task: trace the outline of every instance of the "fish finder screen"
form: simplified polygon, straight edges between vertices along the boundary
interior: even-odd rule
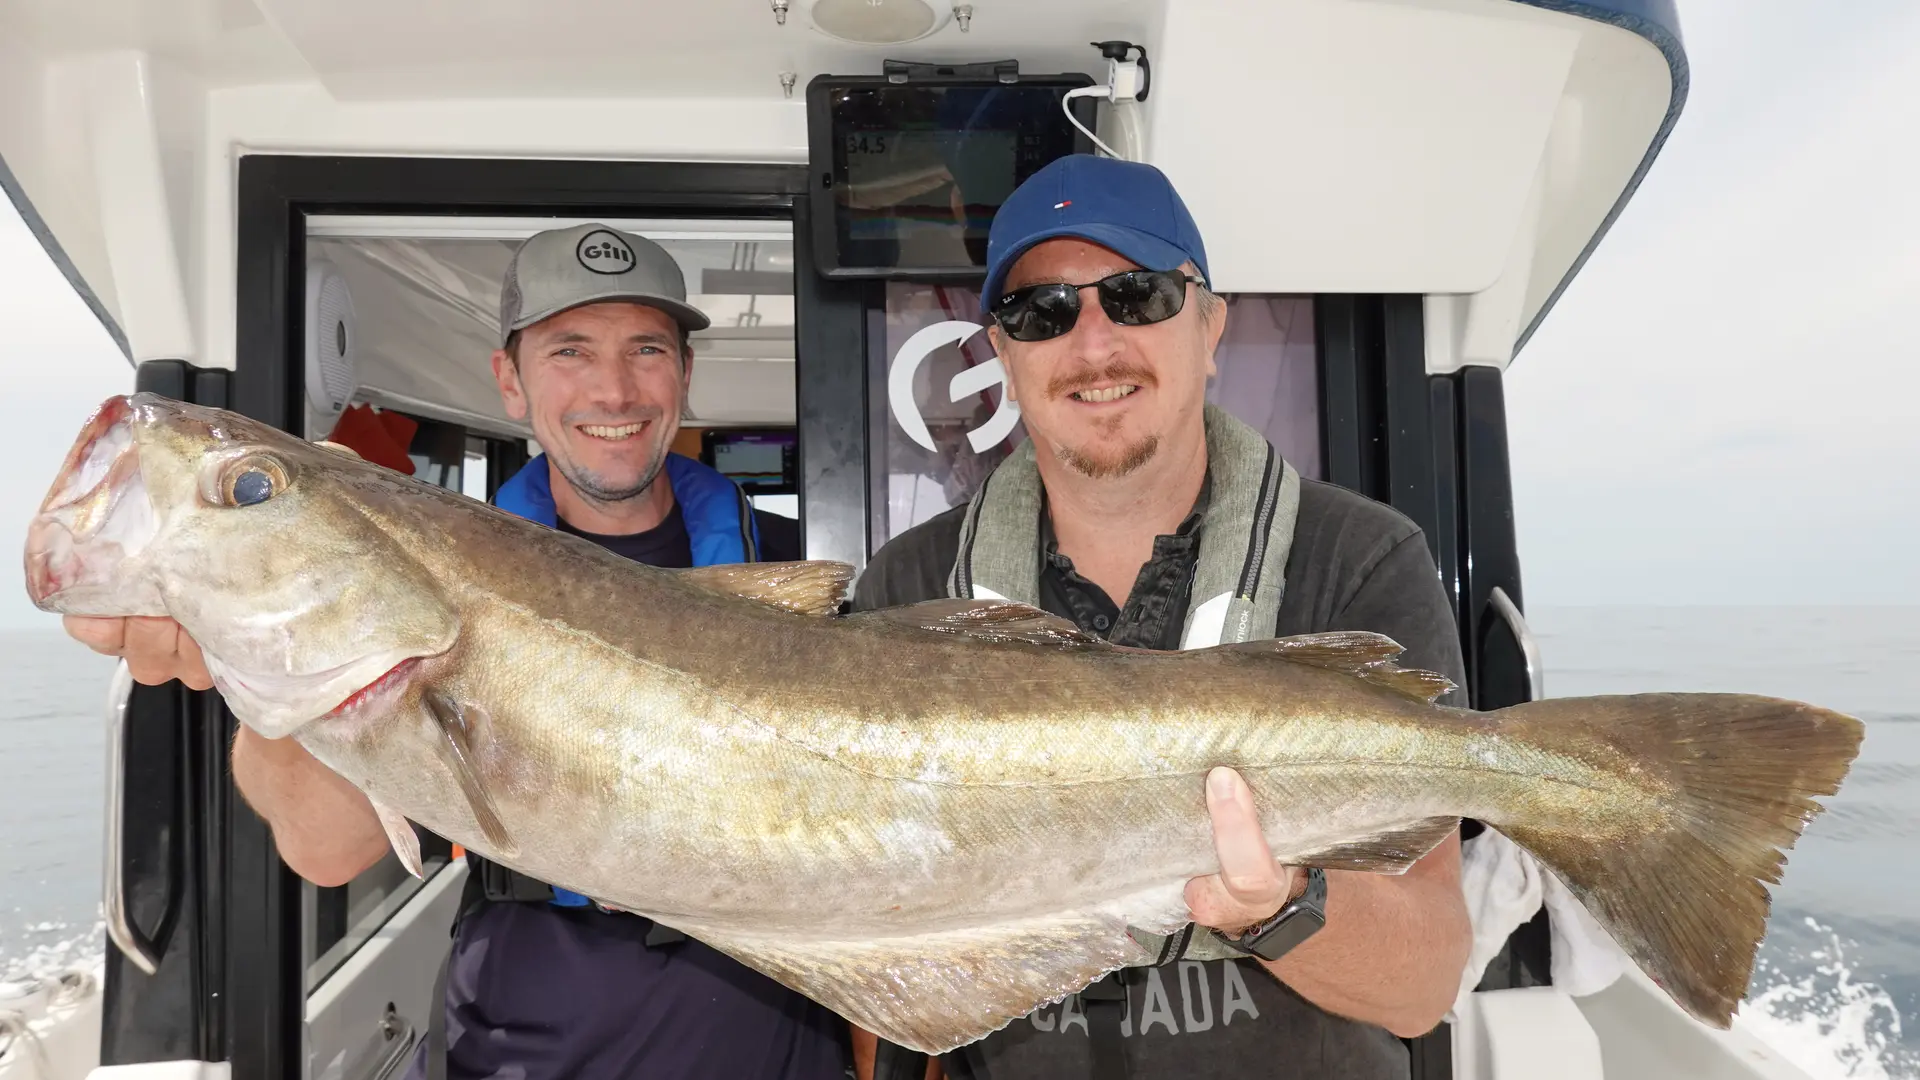
[[[896,238],[919,232],[934,242],[985,238],[996,209],[1014,189],[1019,134],[1009,131],[882,130],[847,134],[844,149],[848,183],[841,196],[847,210],[848,238],[858,241]]]
[[[789,430],[775,431],[754,430],[738,431],[710,430],[704,433],[706,454],[712,467],[741,485],[750,494],[792,493],[795,489],[797,447],[795,433]]]
[[[994,215],[1019,183],[1051,161],[1081,149],[1079,136],[1060,107],[1066,85],[897,85],[832,88],[825,101],[830,137],[816,140],[816,159],[829,155],[815,197],[831,222],[827,272],[880,276],[928,271],[961,273],[984,268],[988,234]]]

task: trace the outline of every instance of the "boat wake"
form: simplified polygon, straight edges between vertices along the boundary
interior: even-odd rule
[[[0,998],[7,997],[9,989],[19,990],[35,984],[57,982],[61,975],[73,971],[90,971],[96,969],[104,959],[105,925],[101,920],[85,931],[67,934],[50,941],[40,941],[18,956],[0,955]],[[67,923],[43,923],[24,927],[22,932],[45,938],[72,929]]]
[[[1857,980],[1849,946],[1832,928],[1808,916],[1804,925],[1819,941],[1780,960],[1763,955],[1757,964],[1751,993],[1740,1014],[1743,1025],[1817,1080],[1920,1080],[1920,1054],[1904,1043],[1901,1018],[1891,994],[1872,982]]]

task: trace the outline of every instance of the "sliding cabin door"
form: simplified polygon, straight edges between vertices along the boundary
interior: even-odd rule
[[[1319,301],[1329,479],[1394,506],[1423,529],[1460,625],[1473,706],[1489,710],[1532,699],[1532,673],[1525,658],[1525,622],[1516,617],[1521,600],[1501,373],[1493,368],[1470,367],[1448,375],[1426,374],[1421,299],[1415,296],[1322,296]]]
[[[225,1058],[228,1035],[227,1016],[222,1003],[228,980],[228,948],[236,913],[225,901],[233,867],[253,858],[265,832],[239,806],[227,781],[225,752],[232,722],[217,694],[190,691],[178,682],[152,688],[133,684],[122,663],[114,681],[115,714],[109,722],[110,797],[106,824],[108,855],[104,883],[109,942],[106,952],[101,1043],[101,1064]],[[142,363],[136,372],[136,390],[219,407],[230,405],[231,372],[199,370],[177,360]]]
[[[1426,373],[1421,297],[1328,295],[1318,301],[1328,479],[1396,507],[1422,528],[1458,621],[1471,707],[1486,711],[1534,699],[1536,673],[1528,658],[1532,643],[1523,617],[1501,372],[1476,366],[1443,376]],[[1544,912],[1519,928],[1489,966],[1478,988],[1486,990],[1548,985],[1548,933]],[[1452,1075],[1449,1029],[1412,1041],[1415,1080],[1431,1080]],[[1478,822],[1465,822],[1462,835],[1470,838],[1481,830]]]

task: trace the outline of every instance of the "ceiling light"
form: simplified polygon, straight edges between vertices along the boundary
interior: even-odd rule
[[[813,0],[810,19],[817,30],[837,39],[862,45],[894,45],[918,40],[939,30],[951,16],[951,9],[942,14],[925,0]]]

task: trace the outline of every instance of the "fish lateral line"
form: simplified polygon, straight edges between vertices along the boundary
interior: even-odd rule
[[[859,761],[859,746],[868,740],[846,740],[838,745],[826,740],[815,741],[795,738],[777,725],[753,718],[732,701],[715,699],[745,720],[770,732],[777,740],[859,774],[882,780],[913,782],[941,788],[1079,788],[1153,780],[1203,777],[1216,768],[1229,768],[1242,773],[1347,770],[1360,766],[1384,772],[1466,775],[1531,780],[1590,794],[1603,794],[1615,791],[1615,785],[1583,781],[1572,777],[1540,776],[1512,766],[1461,764],[1380,759],[1328,757],[1281,759],[1269,762],[1217,760],[1187,768],[1158,771],[1136,771],[1089,777],[975,778],[962,769],[947,768],[949,755],[928,755],[929,761],[916,773],[903,768],[889,769]],[[887,724],[871,724],[874,736],[888,735]],[[973,744],[964,744],[968,754],[978,754]],[[1603,779],[1618,779],[1603,773]]]

